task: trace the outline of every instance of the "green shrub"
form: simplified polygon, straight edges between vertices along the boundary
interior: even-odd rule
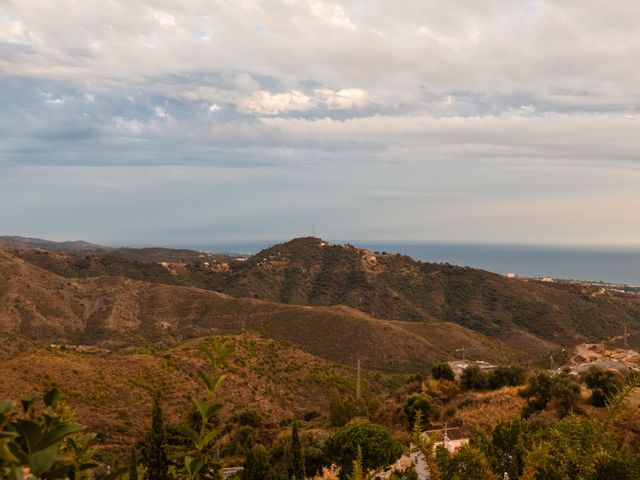
[[[345,425],[354,418],[359,417],[368,417],[367,406],[362,398],[357,398],[349,394],[342,395],[335,389],[334,389],[329,408],[329,418],[331,426],[336,427],[340,427]]]
[[[358,448],[362,448],[363,466],[367,469],[375,469],[392,464],[401,456],[403,449],[401,444],[393,439],[390,432],[382,426],[377,424],[366,422],[351,425],[344,427],[326,441],[326,446],[328,454],[332,461],[342,467],[343,472],[349,471],[352,467],[352,463],[357,456]]]
[[[410,426],[413,426],[415,421],[416,415],[418,411],[422,412],[422,419],[425,423],[431,420],[439,419],[440,413],[439,409],[435,404],[433,398],[423,393],[414,393],[405,400],[404,409],[406,416]]]
[[[602,407],[606,405],[607,401],[621,389],[624,381],[621,375],[613,371],[601,369],[595,366],[591,366],[583,379],[588,388],[592,390],[592,394],[591,401],[593,405]]]
[[[259,428],[262,423],[262,415],[257,411],[252,409],[248,409],[239,412],[235,414],[232,418],[234,422],[240,425],[246,426],[250,426],[254,428]]]
[[[553,399],[560,415],[564,416],[573,411],[577,406],[580,400],[580,386],[570,375],[563,373],[552,378],[548,373],[542,372],[529,378],[525,387],[519,394],[527,399],[527,405],[523,414],[528,415],[536,411],[543,410],[552,399]]]
[[[439,362],[432,365],[431,370],[431,375],[434,379],[439,380],[446,380],[455,381],[455,375],[453,370],[450,365],[446,362]]]
[[[269,459],[269,455],[267,450],[262,444],[258,444],[253,446],[247,455],[240,476],[242,480],[263,480],[271,478],[273,474]]]
[[[507,386],[517,386],[525,383],[525,372],[523,368],[516,366],[500,366],[488,373],[488,387],[495,390]]]
[[[481,370],[477,365],[472,365],[465,368],[462,372],[460,380],[461,381],[461,385],[464,390],[482,390],[488,388],[488,381],[487,374]]]

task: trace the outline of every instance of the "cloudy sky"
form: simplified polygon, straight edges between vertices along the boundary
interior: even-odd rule
[[[108,0],[0,0],[0,233],[63,239],[84,239],[110,244],[196,244],[290,238],[310,231],[313,224],[323,237],[331,239],[633,246],[640,242],[640,8],[635,0],[402,0]]]

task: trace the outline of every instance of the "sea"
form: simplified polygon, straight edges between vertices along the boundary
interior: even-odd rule
[[[565,247],[508,245],[378,242],[360,242],[352,241],[348,243],[374,251],[403,254],[420,261],[451,264],[478,268],[501,274],[513,273],[522,277],[549,277],[557,279],[579,280],[640,286],[640,249]],[[253,254],[278,242],[263,242],[226,244],[199,246],[181,246],[212,252],[229,252],[247,254]],[[337,244],[348,242],[342,241],[333,241]]]

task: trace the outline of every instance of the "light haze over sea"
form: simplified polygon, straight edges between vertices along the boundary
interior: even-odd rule
[[[446,262],[457,265],[473,267],[504,274],[511,272],[527,277],[547,277],[640,285],[640,249],[564,247],[506,245],[418,243],[401,243],[361,242],[351,241],[354,245],[374,251],[405,254],[417,260],[429,262]],[[268,242],[244,243],[201,246],[188,246],[196,249],[216,252],[255,253],[278,242]]]

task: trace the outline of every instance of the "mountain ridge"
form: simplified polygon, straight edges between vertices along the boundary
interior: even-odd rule
[[[111,277],[121,277],[154,284],[147,288],[159,291],[161,285],[200,289],[198,294],[207,296],[206,291],[222,293],[236,299],[256,299],[283,306],[312,308],[314,315],[326,307],[334,308],[330,313],[355,319],[360,312],[371,318],[399,322],[395,327],[427,337],[423,325],[430,325],[426,330],[433,330],[437,324],[458,325],[467,333],[471,331],[517,349],[539,354],[586,341],[604,341],[622,331],[627,324],[634,329],[640,327],[640,306],[637,298],[621,297],[586,286],[549,284],[505,277],[478,269],[417,261],[403,255],[374,252],[348,245],[334,245],[314,237],[305,237],[272,246],[247,259],[232,259],[228,262],[206,262],[204,257],[192,263],[141,263],[113,257],[53,252],[23,251],[14,253],[29,263],[67,278],[83,278],[94,282],[97,288]],[[344,306],[351,309],[347,315]]]
[[[58,343],[85,344],[117,349],[133,345],[170,345],[189,339],[207,335],[237,333],[245,328],[275,339],[291,342],[308,352],[326,359],[352,364],[359,358],[372,368],[400,371],[420,371],[438,359],[453,355],[457,343],[471,344],[486,351],[484,355],[496,361],[514,359],[517,355],[507,345],[453,324],[434,326],[434,331],[451,330],[450,340],[445,345],[430,341],[428,332],[414,332],[398,323],[379,319],[347,307],[285,305],[254,299],[233,298],[225,294],[196,288],[152,283],[112,276],[71,279],[52,274],[6,252],[0,252],[0,334],[17,335]]]

